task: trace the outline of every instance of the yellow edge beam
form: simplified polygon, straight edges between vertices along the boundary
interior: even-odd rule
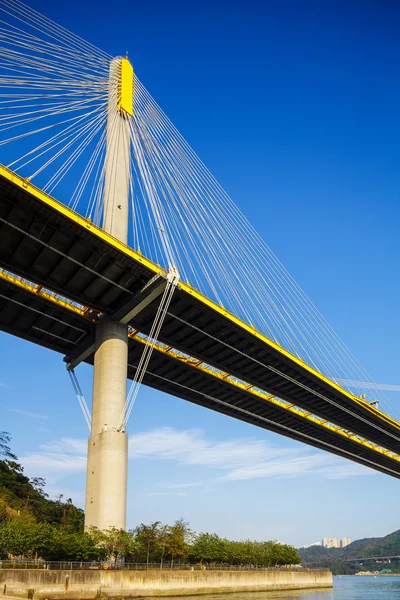
[[[155,350],[189,366],[189,367],[197,370],[240,389],[247,393],[276,406],[332,432],[359,444],[360,445],[394,460],[400,463],[400,455],[386,449],[360,436],[331,423],[296,406],[288,403],[267,392],[255,387],[248,383],[220,370],[217,370],[203,362],[191,356],[158,342],[150,342],[147,337],[135,330],[129,332],[129,337],[144,345],[153,345]],[[233,410],[236,407],[232,405]]]
[[[233,376],[226,372],[214,368],[198,359],[160,342],[153,343],[156,351],[201,372],[240,389],[249,394],[263,400],[300,417],[334,433],[351,440],[359,444],[400,463],[400,455],[388,450],[353,433],[340,427],[328,422],[324,419],[302,409],[293,404],[288,403],[267,392]],[[90,314],[91,309],[83,306],[79,308],[75,306],[73,302],[67,298],[62,299],[44,290],[38,285],[11,274],[0,268],[0,278],[27,291],[80,316],[94,324],[101,313],[96,313],[96,317]],[[152,344],[147,337],[136,330],[129,330],[129,337],[144,345]]]
[[[73,312],[79,316],[84,317],[94,323],[98,321],[94,315],[96,314],[86,307],[79,308],[75,303],[67,298],[61,297],[37,284],[28,281],[3,269],[0,268],[0,279],[5,281],[46,300],[58,306]]]
[[[60,202],[50,196],[32,184],[26,179],[24,179],[3,165],[0,165],[0,175],[21,189],[27,192],[63,216],[69,219],[86,230],[90,232],[115,249],[123,253],[130,258],[142,264],[148,269],[154,273],[166,277],[168,272],[160,266],[148,259],[142,256],[141,253],[130,248],[103,230],[92,223],[90,219],[86,219]]]
[[[271,340],[260,332],[214,302],[187,283],[181,281],[178,285],[182,290],[206,306],[238,326],[304,369],[319,380],[328,385],[378,418],[400,431],[400,423],[375,407],[370,405],[367,401],[352,394],[319,372],[275,342]],[[110,235],[61,203],[4,166],[0,164],[0,175],[59,213],[95,235],[103,241],[126,256],[148,268],[153,273],[166,277],[168,271]]]

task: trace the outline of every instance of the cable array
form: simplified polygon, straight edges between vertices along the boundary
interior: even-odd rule
[[[67,371],[69,375],[71,382],[84,418],[90,433],[91,429],[91,414],[81,388],[75,372],[72,369]]]
[[[167,283],[159,304],[157,312],[148,336],[144,336],[147,342],[145,345],[128,392],[125,409],[123,413],[120,417],[120,421],[119,430],[125,431],[127,422],[130,416],[142,382],[147,370],[156,343],[157,343],[162,326],[168,311],[169,306],[171,302],[174,291],[179,280],[179,274],[176,270],[171,268],[167,277]]]
[[[130,242],[132,246],[170,271],[177,270],[181,278],[326,376],[358,395],[368,389],[369,400],[377,400],[386,411],[399,415],[318,310],[210,172],[149,93],[139,79],[134,77],[134,114],[129,118],[131,230]],[[127,133],[117,109],[118,84],[111,70],[111,56],[32,9],[19,0],[0,0],[0,161],[51,194],[83,213],[98,225],[102,225],[105,188],[105,166],[117,158],[107,155],[107,142]],[[149,361],[152,347],[144,351],[135,381],[128,395],[126,411],[121,417],[121,428],[125,426]],[[156,340],[176,284],[168,283],[150,339]]]
[[[177,267],[183,279],[326,376],[343,385],[357,395],[363,394],[368,381],[370,400],[379,400],[382,408],[393,413],[397,412],[311,301],[213,176],[136,76],[134,116],[131,121],[132,175],[135,194],[132,231],[134,246],[158,263]],[[166,252],[166,239],[170,248]]]
[[[101,50],[48,19],[19,0],[0,0],[0,162],[27,178],[49,193],[57,192],[58,197],[76,208],[83,194],[95,197],[98,183],[98,167],[104,160],[105,143],[104,136],[107,114],[109,56]]]

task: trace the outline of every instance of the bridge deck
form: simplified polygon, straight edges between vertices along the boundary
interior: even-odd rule
[[[154,353],[145,380],[146,384],[199,404],[330,451],[400,478],[400,424],[362,400],[352,395],[182,281],[175,292],[162,329],[159,346]],[[0,265],[6,272],[0,273],[0,329],[70,356],[81,344],[89,343],[99,314],[107,314],[117,318],[129,312],[143,287],[150,284],[155,276],[162,278],[167,274],[162,268],[121,243],[5,168],[0,166]],[[129,322],[130,327],[144,334],[149,333],[158,305],[156,299]],[[131,334],[128,376],[133,377],[144,341],[140,336]],[[84,360],[91,362],[91,353]]]

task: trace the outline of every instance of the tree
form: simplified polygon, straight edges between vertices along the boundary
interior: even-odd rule
[[[104,557],[104,551],[96,546],[90,536],[84,533],[69,533],[45,523],[33,523],[25,524],[15,520],[4,522],[0,527],[0,546],[8,555],[19,556],[32,559],[37,557],[48,560],[97,560]]]
[[[70,499],[63,503],[62,497],[54,501],[49,499],[45,491],[45,480],[40,477],[28,478],[24,473],[23,467],[18,463],[15,455],[11,452],[9,444],[10,440],[9,434],[2,432],[0,436],[0,456],[4,456],[2,461],[0,458],[0,523],[7,520],[16,520],[27,523],[32,522],[48,523],[56,527],[64,528],[70,532],[83,532],[84,526],[84,514],[82,510],[75,507]]]
[[[34,490],[38,492],[43,497],[48,497],[44,490],[46,485],[46,481],[44,478],[38,477],[34,477],[29,480],[30,483]]]
[[[7,556],[9,554],[16,556],[26,555],[29,551],[28,549],[30,545],[30,535],[29,526],[22,526],[18,521],[7,521],[0,528],[0,546]]]
[[[162,570],[163,565],[166,548],[168,543],[170,530],[169,526],[165,525],[159,526],[158,540],[160,548],[161,548],[160,567]]]
[[[133,549],[134,539],[132,533],[113,527],[106,530],[100,530],[93,526],[89,531],[89,534],[93,541],[96,547],[103,549],[106,555],[107,559],[114,563],[115,562],[119,562],[124,555],[132,553]]]
[[[228,561],[228,548],[229,542],[216,534],[200,533],[195,539],[190,551],[190,555],[193,560],[198,562],[217,563],[223,563]]]
[[[46,481],[40,477],[28,478],[10,447],[10,434],[0,431],[0,556],[9,554],[29,558],[40,557],[47,560],[75,560],[82,561],[99,560],[105,557],[114,562],[120,561],[123,556],[132,562],[159,563],[162,567],[166,559],[172,563],[187,560],[220,564],[267,566],[299,563],[301,559],[294,548],[269,541],[231,541],[214,534],[204,533],[194,536],[187,523],[181,518],[170,526],[157,521],[148,525],[142,524],[133,531],[127,532],[113,528],[102,532],[93,527],[89,534],[84,532],[84,514],[82,510],[74,506],[70,498],[64,499],[62,494],[50,501],[45,491]],[[389,539],[385,538],[386,545],[394,549],[400,536],[399,532]]]
[[[175,559],[181,560],[187,557],[189,550],[189,545],[188,543],[192,536],[192,533],[189,527],[189,524],[182,519],[178,519],[174,525],[168,528],[166,539],[166,549],[168,554],[171,559],[171,564],[173,564]]]
[[[9,444],[11,440],[11,437],[9,433],[2,431],[0,433],[0,456],[5,457],[3,458],[9,459],[16,460],[17,458],[11,451]]]
[[[73,532],[83,532],[84,524],[84,514],[83,510],[78,508],[74,506],[71,498],[68,498],[65,503],[62,503],[62,508],[63,512],[61,522],[61,528]]]
[[[135,540],[135,554],[137,562],[146,562],[147,568],[151,562],[158,562],[165,551],[166,547],[165,539],[162,533],[162,525],[158,520],[148,525],[141,524],[134,530]]]

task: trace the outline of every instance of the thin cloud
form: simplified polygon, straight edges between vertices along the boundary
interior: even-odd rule
[[[209,439],[203,431],[196,429],[179,430],[166,427],[153,429],[133,435],[129,440],[129,455],[131,460],[151,461],[171,461],[181,465],[196,466],[208,469],[207,483],[203,481],[195,481],[159,484],[165,489],[150,495],[186,494],[185,489],[209,486],[211,481],[218,484],[264,478],[289,478],[308,476],[330,479],[344,479],[350,477],[375,474],[372,470],[327,453],[315,451],[303,446],[289,448],[274,446],[263,440],[251,438],[240,438],[227,441]],[[21,461],[25,468],[34,474],[40,471],[44,477],[58,478],[74,473],[86,472],[86,463],[87,441],[80,439],[62,438],[55,441],[41,445],[38,451],[22,457]]]
[[[188,496],[188,494],[184,492],[174,492],[176,493],[170,492],[144,492],[140,494],[140,495],[144,497],[154,498],[159,497],[171,496],[178,497],[184,497]]]
[[[183,489],[187,488],[198,487],[203,485],[202,481],[198,482],[186,482],[174,484],[164,483],[160,483],[159,485],[166,488],[171,489]]]
[[[181,464],[206,467],[225,472],[222,476],[217,477],[216,481],[233,481],[277,477],[319,476],[328,479],[340,479],[361,475],[374,474],[372,470],[335,456],[325,453],[308,450],[305,446],[294,448],[284,448],[271,445],[263,440],[244,438],[221,442],[208,439],[202,430],[192,429],[180,431],[170,428],[159,428],[131,436],[130,442],[130,457],[134,459],[159,460],[172,460]],[[173,484],[184,487],[191,484]]]
[[[21,462],[26,470],[33,474],[40,472],[46,479],[50,476],[56,476],[58,477],[70,474],[86,471],[86,456],[70,455],[64,455],[57,453],[43,453],[40,452],[28,454],[21,458]]]
[[[71,438],[64,438],[50,443],[41,444],[39,451],[26,454],[20,460],[26,470],[33,474],[40,472],[47,479],[56,479],[67,475],[86,471],[86,442],[83,440],[79,440]]]
[[[301,456],[294,456],[281,460],[273,460],[245,467],[241,467],[234,469],[221,478],[220,481],[235,481],[275,477],[283,478],[305,476],[321,476],[327,479],[343,479],[354,476],[372,474],[373,472],[365,467],[345,461],[342,459],[327,455],[315,453]]]
[[[68,455],[70,454],[75,455],[86,455],[87,451],[87,442],[84,440],[72,438],[60,438],[62,439],[39,445],[42,451],[53,454],[60,453]]]
[[[48,416],[28,411],[26,411],[18,409],[9,409],[10,411],[11,412],[19,414],[30,418],[42,420],[47,420]]]
[[[294,451],[285,449],[270,446],[262,440],[255,440],[251,438],[244,438],[222,442],[207,439],[203,431],[195,429],[179,431],[168,427],[154,429],[147,432],[139,433],[131,437],[129,449],[130,457],[134,459],[145,459],[174,460],[183,464],[203,466],[227,470],[265,459],[267,454],[268,458],[289,455]]]

